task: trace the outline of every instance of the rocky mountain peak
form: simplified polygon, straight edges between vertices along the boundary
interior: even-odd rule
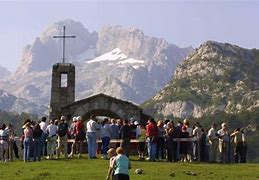
[[[47,111],[47,107],[41,106],[31,102],[25,99],[18,97],[15,96],[0,89],[0,110],[4,110],[4,111],[20,113],[25,112],[33,114],[44,115]]]
[[[33,102],[48,106],[50,97],[51,73],[51,68],[53,64],[61,61],[62,49],[62,39],[53,39],[52,35],[62,35],[62,26],[66,25],[66,35],[75,35],[76,39],[68,39],[66,42],[66,58],[67,62],[72,62],[76,67],[76,99],[82,99],[97,93],[103,93],[139,104],[143,102],[164,86],[170,79],[178,63],[183,60],[192,49],[188,48],[180,48],[175,45],[168,43],[165,39],[146,36],[139,28],[127,28],[120,26],[114,26],[108,25],[103,27],[99,33],[94,32],[90,33],[81,23],[71,20],[65,20],[51,25],[38,36],[31,45],[27,45],[24,50],[21,62],[19,67],[12,77],[3,83],[0,82],[0,87],[14,95],[28,99]]]
[[[121,48],[122,52],[129,56],[139,59],[147,59],[153,57],[161,47],[165,48],[168,44],[165,40],[160,40],[156,38],[150,37],[145,36],[143,32],[137,28],[125,28],[121,26],[115,26],[107,25],[102,28],[99,34],[97,46],[97,55],[101,55],[102,54],[110,51],[116,48]]]
[[[52,65],[57,62],[62,60],[62,46],[63,40],[60,38],[53,39],[54,35],[63,35],[63,26],[66,25],[66,35],[74,35],[77,37],[74,39],[67,39],[66,44],[66,58],[68,62],[78,59],[78,55],[82,54],[89,49],[96,46],[97,38],[97,33],[95,32],[90,33],[81,23],[73,20],[69,19],[55,23],[44,30],[42,34],[36,37],[32,45],[27,45],[27,48],[25,48],[23,53],[21,62],[17,70],[16,74],[20,74],[19,75],[32,72],[43,71],[50,70]]]
[[[164,115],[172,114],[177,117],[184,117],[185,115],[199,117],[207,113],[213,113],[219,111],[224,111],[228,113],[235,113],[244,110],[251,110],[258,106],[259,100],[259,93],[258,89],[259,85],[259,51],[255,49],[250,50],[226,43],[220,43],[213,41],[209,41],[204,43],[192,53],[176,68],[173,79],[158,93],[149,101],[144,104],[149,109],[156,109],[160,113]]]

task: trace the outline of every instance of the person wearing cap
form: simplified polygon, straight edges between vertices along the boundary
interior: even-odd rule
[[[209,141],[209,161],[212,162],[216,162],[217,160],[218,143],[218,139],[217,132],[215,128],[216,128],[216,124],[214,122],[213,124],[212,122],[211,127],[208,132],[208,136],[207,134]]]
[[[230,143],[230,139],[229,132],[228,132],[226,123],[222,123],[221,125],[221,129],[216,133],[218,133],[219,141],[219,162],[222,163],[228,163],[230,162],[229,151],[230,151],[229,147]]]
[[[75,141],[77,145],[78,151],[78,157],[81,157],[82,150],[83,146],[83,142],[85,139],[85,134],[86,136],[84,125],[82,121],[82,117],[81,116],[77,116],[77,120],[75,126]]]
[[[63,152],[66,159],[67,157],[67,141],[68,127],[67,123],[65,121],[65,116],[61,116],[60,120],[60,124],[59,122],[57,129],[58,139],[58,145],[56,149],[57,159],[60,157],[60,153],[63,149]]]
[[[76,147],[75,136],[76,136],[75,133],[75,129],[77,121],[77,117],[73,117],[72,120],[72,122],[69,128],[69,133],[70,139],[73,139],[74,140],[71,146],[71,153],[67,156],[70,158],[72,158],[74,154],[75,148],[76,148],[75,145]]]

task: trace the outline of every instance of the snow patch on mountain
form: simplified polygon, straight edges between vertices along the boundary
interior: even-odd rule
[[[138,60],[133,58],[129,58],[129,59],[124,60],[117,63],[118,64],[142,64],[146,62],[143,60]]]
[[[87,64],[97,62],[108,61],[112,61],[119,60],[127,58],[127,56],[121,52],[122,51],[118,48],[117,48],[113,50],[98,57],[93,60],[88,61],[85,63],[89,63]]]

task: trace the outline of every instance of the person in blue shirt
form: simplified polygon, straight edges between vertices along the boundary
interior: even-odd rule
[[[118,147],[116,150],[117,155],[113,164],[114,174],[114,179],[117,180],[129,180],[129,170],[131,167],[130,162],[127,156],[125,154],[124,156],[124,151],[122,147]]]

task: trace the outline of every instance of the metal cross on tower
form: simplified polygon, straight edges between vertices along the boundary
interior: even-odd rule
[[[53,38],[62,38],[63,40],[63,56],[62,60],[63,58],[63,63],[65,63],[65,39],[68,38],[74,38],[77,36],[73,36],[69,35],[71,36],[66,36],[65,33],[65,26],[63,26],[63,35],[61,36],[53,36]]]

